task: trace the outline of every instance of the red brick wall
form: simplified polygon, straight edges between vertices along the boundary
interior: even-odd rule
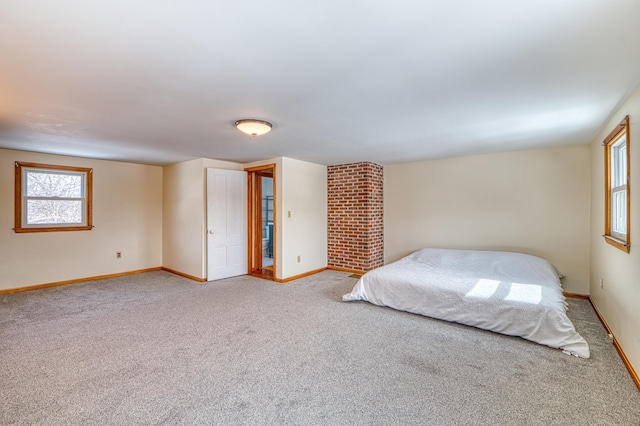
[[[368,271],[383,265],[384,259],[383,248],[383,167],[372,163],[364,162],[332,166],[328,166],[328,266],[335,268],[362,271]]]

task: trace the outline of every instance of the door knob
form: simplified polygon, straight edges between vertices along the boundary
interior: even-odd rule
[[[214,231],[213,230],[209,230],[209,234],[214,234]]]

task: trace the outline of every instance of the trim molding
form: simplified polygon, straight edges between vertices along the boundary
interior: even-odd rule
[[[13,293],[18,292],[35,290],[45,288],[85,282],[118,277],[148,272],[157,271],[165,269],[161,267],[150,268],[130,271],[83,278],[55,282],[10,289],[6,289],[0,290],[0,294]]]
[[[323,267],[325,268],[322,268],[311,271],[301,274],[283,279],[278,278],[274,278],[274,281],[280,283],[285,283],[299,279],[305,277],[319,273],[328,269],[329,268]]]
[[[573,298],[588,300],[590,299],[590,296],[588,295],[576,293],[567,292],[563,292],[564,297]]]
[[[366,271],[353,269],[344,268],[332,266],[329,266],[325,269],[343,272],[353,273],[362,275],[366,273]]]
[[[194,281],[201,282],[207,282],[207,278],[201,278],[190,275],[179,271],[164,267],[162,267],[158,269],[160,269],[170,273],[184,277]]]
[[[609,335],[613,337],[613,344],[631,376],[632,379],[635,383],[640,392],[640,378],[627,357],[617,339],[606,322],[591,298],[589,296],[588,299],[592,306],[597,316]]]

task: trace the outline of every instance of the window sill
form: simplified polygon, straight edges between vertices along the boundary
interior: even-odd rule
[[[627,253],[631,252],[630,251],[630,245],[627,243],[621,240],[615,238],[609,235],[603,235],[605,242]]]
[[[46,232],[51,232],[74,231],[79,231],[92,230],[94,226],[76,226],[72,227],[44,227],[22,228],[17,228],[19,227],[14,228],[15,233],[23,233]]]

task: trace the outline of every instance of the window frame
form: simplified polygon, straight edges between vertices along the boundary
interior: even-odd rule
[[[37,163],[19,162],[15,162],[15,198],[14,202],[15,212],[15,223],[14,232],[19,233],[48,232],[75,231],[93,230],[92,217],[92,183],[93,169],[70,166],[54,165]],[[58,224],[30,225],[23,223],[26,210],[25,202],[27,198],[24,193],[26,186],[23,182],[24,173],[25,169],[32,169],[41,170],[44,172],[69,172],[75,174],[79,173],[84,175],[85,190],[83,199],[85,204],[83,214],[85,219],[85,223],[81,225],[75,224]]]
[[[607,243],[627,253],[630,252],[630,181],[630,147],[629,116],[627,115],[611,132],[604,140],[603,145],[605,149],[604,153],[605,209],[605,228],[603,237]],[[617,193],[622,186],[626,191],[626,234],[624,238],[613,230],[612,200],[614,191]],[[612,167],[612,160],[616,156],[614,152],[618,143],[623,137],[625,138],[626,160],[626,183],[623,185],[619,185],[614,188],[612,174],[616,169]]]

